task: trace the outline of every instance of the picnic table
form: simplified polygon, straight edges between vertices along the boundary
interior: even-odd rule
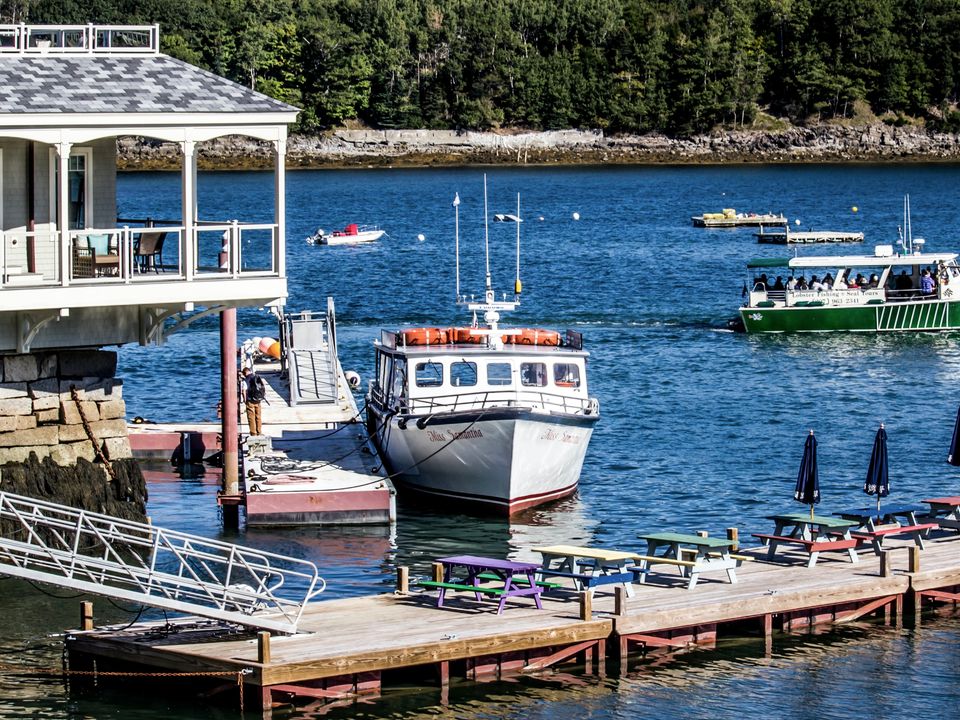
[[[443,581],[420,581],[420,586],[440,589],[437,606],[442,608],[447,590],[474,592],[477,601],[482,600],[482,595],[491,595],[499,598],[498,614],[502,613],[507,597],[533,596],[537,609],[542,609],[541,599],[542,585],[537,583],[535,575],[539,567],[538,563],[522,562],[468,555],[443,557],[436,560],[443,566]],[[481,585],[481,581],[492,581],[494,585]],[[457,577],[458,572],[466,575],[466,577]]]
[[[531,548],[536,552],[540,552],[544,560],[538,574],[541,580],[556,577],[563,577],[572,579],[576,589],[592,592],[597,586],[611,584],[622,584],[628,596],[632,597],[634,593],[632,586],[634,576],[630,569],[635,565],[634,554],[612,550],[568,545],[557,545]]]
[[[930,510],[925,515],[922,519],[932,522],[936,522],[940,527],[953,529],[960,532],[960,496],[952,496],[950,497],[930,498],[922,501],[930,506]]]
[[[633,556],[638,563],[635,573],[638,577],[638,582],[644,583],[651,567],[660,564],[667,564],[677,566],[683,576],[688,578],[688,589],[693,589],[702,573],[724,570],[730,583],[737,583],[735,570],[745,557],[731,554],[731,547],[735,544],[733,540],[670,532],[655,533],[637,535],[647,543],[647,554]]]
[[[775,524],[774,534],[753,533],[754,537],[762,540],[768,546],[767,559],[772,560],[780,544],[799,544],[809,555],[807,567],[811,568],[815,566],[821,552],[830,551],[846,551],[852,563],[858,563],[858,557],[855,550],[861,539],[851,536],[851,529],[859,525],[859,521],[827,516],[812,516],[808,513],[793,513],[768,516]]]
[[[939,527],[936,522],[920,523],[917,518],[917,514],[927,512],[927,508],[920,505],[902,505],[881,508],[879,514],[875,507],[847,509],[833,513],[845,519],[857,521],[858,529],[851,532],[852,536],[871,543],[875,552],[881,554],[884,539],[890,536],[909,535],[918,547],[924,548],[923,537],[928,531]]]

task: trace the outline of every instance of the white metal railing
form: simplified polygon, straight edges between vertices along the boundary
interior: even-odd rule
[[[37,54],[159,54],[159,25],[30,25],[22,24],[0,24],[0,53]]]
[[[0,491],[0,573],[80,591],[249,626],[291,633],[295,631],[305,605],[325,589],[325,583],[312,562],[177,532]]]
[[[0,230],[0,290],[43,285],[126,284],[140,282],[177,282],[208,279],[234,279],[278,276],[279,254],[283,249],[278,237],[278,226],[274,224],[247,224],[234,221],[225,223],[199,223],[189,233],[183,225],[155,225],[147,227],[91,228],[67,231],[66,242],[61,242],[61,233],[54,229],[36,231]],[[163,233],[163,253],[154,259],[138,254],[138,243],[146,233]],[[77,251],[78,247],[100,249],[99,258],[91,263],[77,257],[82,253],[89,258],[88,250]]]
[[[590,414],[595,403],[587,397],[535,390],[527,388],[522,390],[478,390],[474,392],[462,392],[418,398],[407,398],[405,412],[417,414],[478,410],[492,410],[498,408],[523,408],[568,414]],[[383,396],[379,388],[372,393],[371,399],[383,405]]]

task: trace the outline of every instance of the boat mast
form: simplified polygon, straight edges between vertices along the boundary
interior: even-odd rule
[[[520,213],[520,192],[517,193],[516,234],[516,267],[515,290],[515,295],[519,296],[522,290],[522,284],[520,278],[520,224],[521,220]]]
[[[489,249],[489,226],[488,207],[487,184],[487,177],[484,173],[484,223],[485,245],[486,273],[486,282],[485,289],[488,296],[488,303],[492,298],[492,284],[490,268]]]
[[[453,206],[455,210],[455,250],[456,272],[456,301],[459,302],[461,298],[460,291],[459,262],[459,210],[460,200],[458,192],[457,192],[453,201]]]

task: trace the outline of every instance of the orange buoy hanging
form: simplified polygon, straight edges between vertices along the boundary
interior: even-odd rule
[[[448,335],[447,330],[439,328],[409,328],[401,332],[404,344],[409,346],[428,345],[444,344],[448,342]]]

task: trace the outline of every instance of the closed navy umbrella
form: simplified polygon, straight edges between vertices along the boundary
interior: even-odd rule
[[[960,409],[958,409],[958,414],[954,430],[949,454],[947,460],[948,463],[955,466],[960,466]]]
[[[869,495],[877,495],[877,513],[879,516],[881,498],[889,495],[889,477],[888,466],[887,435],[883,424],[881,424],[876,435],[864,485],[864,492]]]
[[[809,505],[811,520],[814,515],[814,504],[820,503],[820,495],[817,456],[817,442],[812,429],[806,439],[794,495],[797,501]]]

